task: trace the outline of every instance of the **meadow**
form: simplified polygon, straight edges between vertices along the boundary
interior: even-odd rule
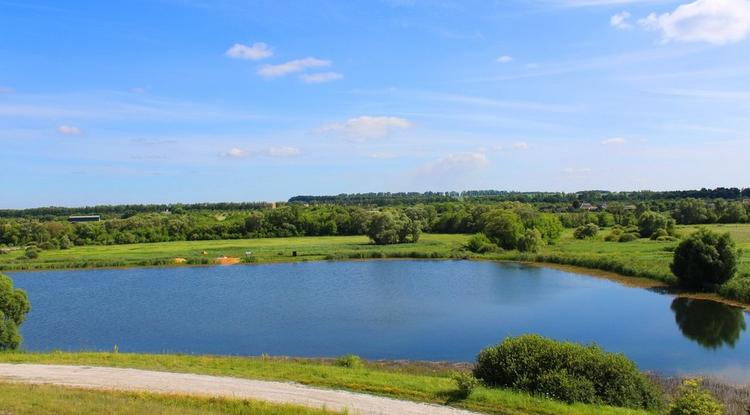
[[[646,412],[598,405],[570,404],[509,390],[479,387],[466,399],[456,398],[456,386],[450,375],[453,369],[449,367],[439,367],[416,364],[382,364],[375,362],[366,362],[353,367],[338,366],[335,360],[291,359],[286,358],[189,355],[105,353],[67,353],[63,352],[39,353],[6,352],[0,354],[0,362],[105,366],[134,368],[176,372],[217,375],[266,380],[292,381],[307,385],[360,392],[401,399],[454,406],[490,414],[534,414],[539,415],[592,414],[611,415],[641,414]],[[137,395],[130,394],[96,395],[81,397],[95,402],[127,402]],[[86,392],[66,392],[58,388],[52,388],[44,391],[38,399],[46,403],[47,399],[64,400],[66,395]],[[150,394],[137,399],[140,404],[161,405],[158,398]],[[196,406],[196,410],[206,408],[206,403],[198,398],[184,404]],[[5,394],[12,395],[13,390],[8,391],[9,386],[0,383],[0,401]],[[39,390],[32,387],[19,387],[20,392],[31,394]],[[297,412],[258,412],[260,414],[284,414]],[[225,401],[219,401],[218,408],[222,405],[230,405]],[[178,398],[174,404],[182,404]],[[168,404],[171,398],[164,398]],[[18,398],[20,406],[23,400]]]

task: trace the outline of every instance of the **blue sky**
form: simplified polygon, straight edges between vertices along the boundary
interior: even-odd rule
[[[633,190],[750,186],[750,0],[508,0],[486,1],[395,0],[315,1],[157,0],[123,2],[0,0],[0,162],[3,168],[0,208],[120,203],[282,200],[297,194],[334,194],[345,192],[489,189],[571,191],[589,189]]]

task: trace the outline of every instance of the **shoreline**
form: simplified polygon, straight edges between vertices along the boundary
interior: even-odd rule
[[[230,264],[213,263],[205,264],[192,264],[181,262],[177,262],[154,265],[142,265],[132,264],[117,266],[59,267],[36,268],[13,270],[0,269],[0,273],[29,273],[51,271],[80,271],[103,270],[152,269],[213,267],[242,266],[275,265],[311,262],[354,262],[377,261],[430,261],[472,261],[523,264],[521,265],[543,267],[572,273],[584,277],[598,278],[614,282],[630,288],[639,288],[670,296],[719,302],[731,306],[741,308],[746,312],[750,313],[750,304],[722,297],[717,293],[687,291],[662,281],[643,277],[629,276],[594,268],[549,262],[523,260],[486,258],[482,257],[438,257],[432,258],[410,257],[362,258],[338,258],[334,259],[316,258],[312,259],[300,256],[296,257],[285,257],[283,260],[247,262],[242,261]]]

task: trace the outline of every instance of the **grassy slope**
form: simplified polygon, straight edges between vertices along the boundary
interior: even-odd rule
[[[150,414],[173,415],[213,415],[226,414],[245,415],[327,415],[338,413],[286,405],[278,405],[255,401],[218,399],[171,395],[165,395],[131,392],[107,392],[43,385],[25,385],[0,382],[0,413],[20,415],[67,414]]]
[[[578,404],[570,405],[507,390],[479,388],[466,400],[456,402],[452,397],[455,386],[447,371],[439,370],[428,374],[425,369],[406,365],[393,369],[378,368],[371,364],[363,368],[343,368],[319,361],[296,359],[252,358],[238,357],[178,355],[160,355],[108,353],[67,353],[56,352],[43,354],[31,353],[0,353],[0,362],[46,363],[126,367],[167,371],[231,376],[235,377],[270,380],[294,381],[304,384],[330,388],[344,389],[404,399],[451,405],[494,414],[636,414],[641,412],[617,408]]]

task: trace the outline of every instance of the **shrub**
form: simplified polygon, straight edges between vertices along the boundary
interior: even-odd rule
[[[490,240],[504,249],[515,249],[524,231],[524,228],[520,216],[516,213],[512,211],[502,210],[494,210],[483,215],[484,232]]]
[[[495,251],[496,247],[489,239],[487,236],[481,233],[477,233],[468,240],[467,245],[467,249],[472,252],[477,253],[485,253]]]
[[[674,220],[666,217],[656,212],[650,211],[645,211],[639,216],[638,223],[638,227],[641,237],[647,238],[652,236],[656,232],[662,229],[668,234],[671,233],[674,227]]]
[[[595,224],[589,223],[578,227],[574,232],[574,237],[577,239],[582,239],[591,238],[595,237],[599,230],[599,227]]]
[[[724,283],[734,276],[736,272],[738,258],[740,254],[736,249],[734,242],[728,233],[721,234],[702,228],[680,243],[674,253],[674,257],[670,269],[683,285],[694,288],[703,288],[710,287]]]
[[[349,354],[340,357],[336,359],[337,360],[333,363],[337,366],[349,368],[360,368],[364,366],[364,361],[358,356],[353,354]]]
[[[533,228],[534,229],[527,229],[522,237],[518,240],[518,250],[522,252],[530,252],[534,253],[539,251],[541,246],[544,244],[541,233],[537,229]]]
[[[17,349],[21,341],[21,337],[19,333],[19,327],[25,320],[27,314],[30,310],[30,305],[26,293],[22,290],[13,287],[12,280],[7,276],[0,274],[0,350],[12,350]]]
[[[473,374],[479,379],[489,386],[507,387],[535,394],[553,397],[569,402],[578,402],[604,404],[627,407],[652,409],[659,407],[660,401],[659,393],[630,360],[620,354],[607,353],[594,344],[586,346],[568,342],[559,342],[537,335],[524,335],[513,338],[507,338],[499,344],[483,350],[478,354]]]
[[[621,235],[618,239],[618,242],[622,242],[624,243],[633,241],[639,239],[639,235],[635,233],[626,233]]]
[[[456,384],[457,388],[456,394],[460,399],[464,399],[468,397],[472,392],[479,384],[479,382],[471,373],[465,372],[454,372],[451,376]]]
[[[71,241],[67,235],[63,235],[60,239],[59,244],[60,249],[70,249],[73,245]]]
[[[660,228],[651,234],[650,239],[653,240],[665,240],[663,239],[669,237],[669,234],[665,228]]]
[[[688,379],[684,381],[677,398],[670,406],[669,411],[669,415],[722,415],[724,411],[723,405],[718,402],[709,392],[700,387],[701,381],[698,379]]]
[[[750,303],[750,276],[737,276],[724,283],[719,289],[719,293],[724,297],[741,301],[746,303]]]
[[[27,247],[24,254],[27,259],[34,259],[38,258],[39,254],[39,249],[35,246],[30,246],[28,247]]]

